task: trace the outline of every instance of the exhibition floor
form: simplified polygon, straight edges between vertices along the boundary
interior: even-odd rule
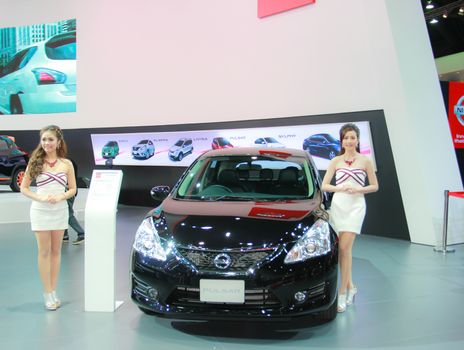
[[[463,321],[464,309],[464,245],[455,246],[456,253],[446,255],[435,253],[431,247],[411,244],[409,242],[363,235],[356,240],[354,251],[354,275],[359,291],[355,304],[331,323],[316,325],[307,320],[286,324],[180,321],[146,316],[129,299],[129,253],[134,233],[148,208],[119,206],[117,223],[117,272],[116,299],[124,301],[123,305],[113,313],[84,312],[84,246],[64,245],[62,255],[62,268],[58,291],[63,303],[61,308],[54,312],[43,310],[41,286],[36,266],[36,243],[28,223],[0,223],[0,337],[3,349],[178,349],[405,349],[464,349]],[[71,241],[76,234],[71,231]]]

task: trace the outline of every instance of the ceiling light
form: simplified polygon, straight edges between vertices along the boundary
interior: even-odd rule
[[[458,10],[459,15],[464,15],[464,7],[460,7],[459,12]]]
[[[430,10],[434,8],[434,5],[431,0],[428,0],[427,2],[426,9],[429,10]]]
[[[442,17],[446,19],[447,17],[448,19],[448,15],[447,12],[444,12],[442,16]]]
[[[430,24],[434,24],[438,23],[438,20],[436,18],[432,18],[434,19],[430,20],[429,24],[430,22]]]

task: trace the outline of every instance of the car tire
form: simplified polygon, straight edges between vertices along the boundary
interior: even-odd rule
[[[178,161],[181,161],[183,158],[183,154],[181,151],[178,156]]]
[[[336,153],[333,151],[329,151],[328,156],[330,160],[334,158],[335,156],[336,158]]]
[[[10,108],[11,114],[24,114],[23,109],[19,95],[12,95],[10,101]]]
[[[331,306],[325,311],[318,314],[318,319],[323,322],[329,322],[335,319],[337,315],[338,297],[339,296],[337,296]]]
[[[15,192],[20,192],[20,186],[22,182],[23,178],[25,174],[25,168],[17,168],[13,173],[13,175],[11,179],[10,186],[11,190]]]

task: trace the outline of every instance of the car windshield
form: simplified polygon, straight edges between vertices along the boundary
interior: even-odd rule
[[[174,146],[181,147],[182,146],[184,141],[182,140],[178,140],[175,144]]]
[[[148,140],[143,140],[138,143],[141,144],[139,145],[148,144]]]
[[[261,156],[244,155],[238,156],[219,156],[202,158],[198,160],[188,169],[174,193],[174,198],[204,201],[270,201],[294,199],[306,199],[314,197],[316,187],[308,158],[291,156],[284,159],[276,156],[260,155]]]
[[[226,139],[222,138],[218,138],[217,140],[219,145],[224,146],[228,145],[231,143]]]
[[[331,135],[330,134],[326,134],[325,137],[327,140],[328,141],[331,143],[336,143],[339,141]]]
[[[279,142],[272,137],[266,137],[263,139],[265,139],[267,143],[277,143]]]

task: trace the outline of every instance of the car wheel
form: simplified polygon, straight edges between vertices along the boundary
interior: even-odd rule
[[[333,151],[329,151],[328,155],[329,159],[334,159],[332,158],[336,157],[336,153]]]
[[[334,320],[336,318],[337,314],[338,296],[337,296],[334,301],[330,308],[325,311],[318,314],[318,318],[320,321],[327,322]]]
[[[178,161],[181,161],[183,158],[183,154],[181,151],[178,156]]]
[[[11,97],[10,104],[10,108],[11,114],[23,114],[23,108],[20,100],[19,95],[14,95],[12,96]]]
[[[11,180],[10,185],[11,190],[15,192],[19,192],[20,191],[20,187],[24,177],[25,173],[25,169],[23,168],[19,168],[14,171],[13,176]]]
[[[153,311],[139,306],[139,309],[144,313],[148,315],[156,315],[159,314]]]

